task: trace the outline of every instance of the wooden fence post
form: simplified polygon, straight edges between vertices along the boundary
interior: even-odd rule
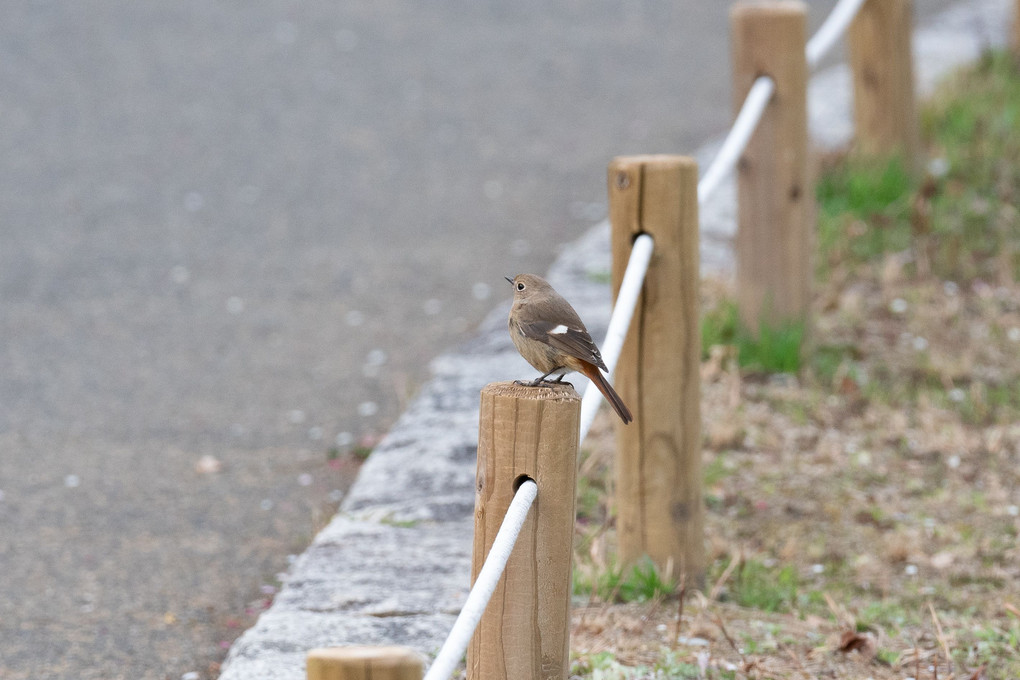
[[[806,331],[811,293],[814,204],[814,190],[808,167],[808,135],[806,106],[807,66],[805,54],[806,8],[802,2],[786,1],[761,4],[737,4],[731,11],[734,110],[739,110],[754,81],[763,74],[772,78],[776,88],[757,129],[738,164],[738,230],[735,241],[737,277],[737,302],[743,324],[755,334],[763,323],[774,328],[788,322],[803,322]]]
[[[423,676],[424,660],[417,652],[406,647],[386,646],[352,646],[348,647],[318,648],[309,651],[307,657],[307,680],[421,680]]]
[[[906,166],[914,173],[921,168],[919,123],[915,99],[912,46],[912,0],[867,0],[861,7],[848,32],[849,61],[853,76],[856,145],[862,154],[877,156],[901,153]]]
[[[519,536],[503,576],[485,612],[467,651],[467,667],[469,680],[565,680],[568,670],[572,553],[576,505],[576,473],[581,399],[570,385],[551,387],[528,387],[506,382],[489,384],[482,390],[477,470],[472,582],[478,575],[520,481],[526,477],[536,481],[539,493]]]
[[[612,227],[612,276],[614,296],[618,293],[635,237],[644,232],[654,238],[654,250],[637,308],[616,368],[614,383],[626,403],[631,404],[637,421],[617,428],[617,532],[621,563],[631,565],[647,554],[666,575],[700,585],[704,570],[704,550],[700,424],[699,243],[697,186],[698,170],[694,159],[680,156],[617,157],[610,163],[608,173],[610,223]]]
[[[1012,30],[1011,46],[1014,57],[1020,60],[1020,0],[1014,0],[1013,7]]]

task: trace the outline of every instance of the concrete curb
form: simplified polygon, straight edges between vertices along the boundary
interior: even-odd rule
[[[431,657],[442,644],[467,593],[469,579],[479,392],[486,383],[529,375],[533,372],[514,350],[505,331],[506,303],[489,314],[473,340],[432,362],[432,378],[367,461],[338,514],[293,565],[274,604],[231,647],[220,680],[304,680],[306,652],[313,647],[353,644],[396,644],[409,646]],[[921,95],[929,94],[938,78],[951,69],[976,58],[984,46],[1004,46],[1011,17],[1011,0],[975,0],[953,6],[920,27],[915,34],[916,75]],[[603,337],[609,319],[608,286],[601,282],[610,266],[608,225],[604,221],[562,251],[548,278],[573,303],[595,337]],[[812,77],[809,95],[811,133],[818,147],[834,148],[848,143],[852,133],[849,69],[840,64]],[[702,272],[726,273],[732,270],[730,239],[735,229],[734,185],[728,180],[702,210]],[[696,155],[703,169],[712,158],[719,141],[704,146]]]

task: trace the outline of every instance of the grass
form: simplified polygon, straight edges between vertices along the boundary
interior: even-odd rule
[[[850,258],[861,262],[886,252],[902,250],[909,245],[911,236],[908,219],[911,205],[912,180],[900,158],[883,159],[867,159],[839,165],[821,177],[817,188],[818,210],[818,240],[822,263],[843,262]]]
[[[713,346],[735,346],[737,359],[740,366],[750,371],[769,373],[797,373],[801,366],[801,350],[805,327],[802,323],[790,322],[776,327],[762,324],[754,333],[740,322],[736,304],[729,300],[723,300],[703,315],[701,327],[703,358],[708,358]]]
[[[741,563],[737,570],[733,584],[733,599],[738,605],[768,612],[790,611],[797,603],[798,585],[798,576],[796,570],[790,565],[779,568],[771,568],[756,560],[749,560]]]
[[[898,159],[866,160],[850,157],[826,170],[819,184],[818,284],[808,351],[801,353],[802,330],[744,330],[724,285],[710,282],[703,293],[703,472],[709,564],[705,591],[681,591],[648,567],[626,572],[612,564],[614,531],[608,442],[592,444],[583,463],[576,563],[578,596],[588,600],[574,612],[572,678],[792,678],[815,677],[1020,678],[1020,303],[1020,73],[1004,54],[990,54],[966,72],[950,79],[921,114],[930,163],[927,174],[914,178]],[[782,380],[762,379],[761,373],[788,373]]]
[[[842,164],[823,175],[818,185],[820,259],[823,276],[836,265],[857,264],[887,253],[913,250],[911,270],[920,274],[933,273],[958,283],[980,279],[998,283],[1016,281],[1020,265],[1016,245],[1020,230],[1020,166],[1015,162],[1020,155],[1020,93],[1017,63],[1004,52],[990,52],[964,77],[953,79],[944,87],[943,96],[923,111],[922,126],[928,142],[929,174],[914,180],[899,159],[856,159]]]
[[[584,596],[603,601],[630,602],[644,602],[663,598],[674,593],[677,586],[676,582],[663,577],[655,565],[647,560],[627,569],[613,563],[602,569],[575,569],[573,581],[575,595]]]

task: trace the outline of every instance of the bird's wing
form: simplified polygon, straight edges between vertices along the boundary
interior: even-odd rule
[[[542,321],[520,323],[520,328],[525,336],[545,343],[570,355],[595,365],[603,370],[607,370],[598,348],[585,328],[572,325],[558,324]]]

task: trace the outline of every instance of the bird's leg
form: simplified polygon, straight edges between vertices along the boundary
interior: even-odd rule
[[[539,378],[534,381],[535,386],[544,384],[553,385],[562,383],[563,373],[561,373],[556,380],[547,380],[548,376],[559,371],[563,371],[565,367],[559,366],[547,372]]]
[[[567,385],[573,387],[572,383],[564,381],[566,371],[559,373],[555,380],[544,380],[545,383],[551,385]],[[563,366],[559,368],[553,370],[562,370]],[[545,375],[549,375],[548,373]]]
[[[526,381],[514,380],[515,384],[531,387],[535,387],[545,385],[552,385],[563,384],[562,380],[563,376],[562,372],[556,380],[547,380],[548,376],[564,369],[564,366],[558,366],[539,377],[531,381]]]

